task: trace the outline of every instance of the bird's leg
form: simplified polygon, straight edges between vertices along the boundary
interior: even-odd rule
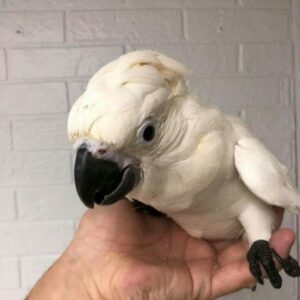
[[[292,277],[300,277],[300,267],[298,261],[293,258],[293,257],[289,255],[287,258],[283,258],[273,249],[272,248],[272,252],[275,257],[281,266],[284,270],[286,274]]]
[[[258,240],[253,243],[248,252],[247,257],[249,263],[249,267],[250,271],[260,284],[263,284],[262,273],[260,267],[261,264],[268,276],[271,283],[274,288],[281,288],[282,283],[282,279],[277,269],[273,260],[272,254],[272,250],[269,245],[268,241],[264,240]]]
[[[275,265],[273,258],[273,252],[269,245],[269,241],[272,233],[272,229],[276,223],[276,216],[272,207],[268,206],[261,201],[253,199],[248,204],[247,209],[244,210],[239,217],[239,219],[244,228],[251,246],[248,252],[247,256],[250,271],[260,284],[263,284],[262,273],[261,267],[264,269],[271,283],[274,288],[280,288],[282,284],[282,279]]]

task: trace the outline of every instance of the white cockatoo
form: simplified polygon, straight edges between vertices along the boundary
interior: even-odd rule
[[[77,152],[75,166],[75,182],[79,196],[88,207],[111,204],[122,198],[135,199],[154,208],[170,217],[190,235],[196,238],[217,239],[236,239],[245,234],[250,244],[248,255],[250,271],[262,283],[260,264],[264,267],[274,288],[280,288],[282,280],[275,267],[268,241],[276,225],[276,218],[272,206],[279,206],[295,213],[300,213],[300,196],[288,175],[287,168],[278,161],[255,136],[245,123],[239,118],[226,115],[216,109],[201,105],[196,96],[189,94],[184,78],[186,71],[182,64],[160,53],[147,50],[142,50],[126,54],[104,66],[91,78],[84,93],[75,103],[70,112],[68,122],[68,135]],[[300,276],[300,270],[297,261],[290,257],[284,259],[274,253],[276,258],[290,276]]]

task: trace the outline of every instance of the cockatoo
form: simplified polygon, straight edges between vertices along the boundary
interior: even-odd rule
[[[240,118],[228,116],[213,108],[201,105],[196,96],[190,94],[185,82],[186,69],[182,64],[158,52],[147,50],[141,50],[126,54],[107,64],[92,76],[85,91],[75,103],[70,112],[68,120],[68,135],[76,150],[75,171],[75,183],[78,194],[85,205],[89,207],[112,204],[126,196],[129,200],[137,199],[144,204],[152,207],[170,217],[192,237],[212,240],[221,239],[236,239],[246,234],[250,247],[247,256],[251,273],[262,283],[261,264],[265,270],[274,288],[281,288],[282,281],[273,261],[272,253],[282,266],[286,273],[292,276],[300,276],[300,268],[296,260],[290,256],[286,259],[282,258],[271,249],[268,242],[276,225],[276,218],[272,206],[278,206],[295,213],[300,213],[300,196],[289,177],[287,168],[278,161]]]

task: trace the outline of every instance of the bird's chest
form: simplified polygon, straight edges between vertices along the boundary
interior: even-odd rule
[[[218,186],[213,186],[204,192],[197,194],[194,199],[193,204],[187,209],[170,215],[170,217],[192,236],[197,238],[201,237],[212,240],[221,239],[233,239],[238,238],[243,234],[244,230],[241,224],[238,220],[238,216],[243,209],[247,202],[247,192],[238,178],[229,182],[223,182],[223,184]]]

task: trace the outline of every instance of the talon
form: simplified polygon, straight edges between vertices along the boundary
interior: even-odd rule
[[[255,292],[257,287],[256,283],[251,289],[253,291],[251,292]]]
[[[300,267],[297,260],[295,259],[291,256],[290,255],[285,259],[278,255],[278,254],[273,248],[272,250],[273,254],[286,273],[288,275],[292,277],[299,277],[300,275]]]
[[[249,263],[249,267],[250,271],[259,283],[263,284],[263,280],[261,276],[260,264],[264,268],[269,278],[270,282],[274,288],[280,288],[282,284],[282,279],[278,271],[275,266],[272,255],[272,252],[267,241],[263,240],[259,240],[254,242],[249,251],[247,257]]]

